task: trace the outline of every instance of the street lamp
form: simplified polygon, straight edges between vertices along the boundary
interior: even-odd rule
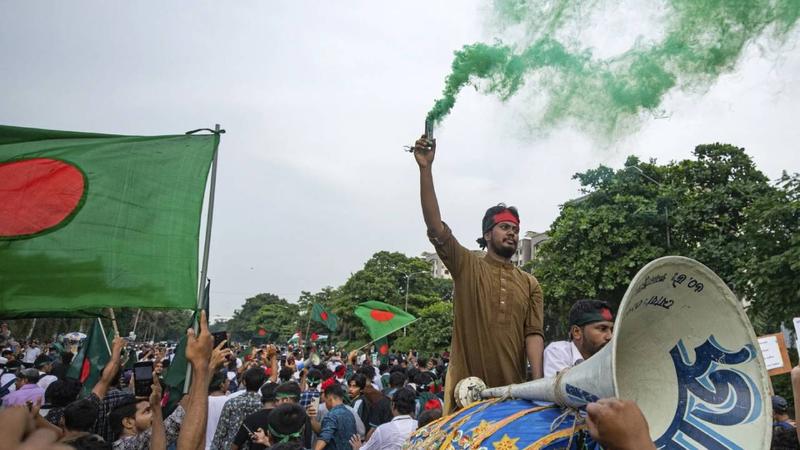
[[[408,304],[409,286],[411,277],[421,274],[428,273],[428,271],[420,271],[409,274],[395,269],[395,271],[399,272],[404,276],[406,280],[405,299],[405,306],[404,310],[407,312],[408,308]],[[407,332],[406,327],[403,327],[403,335],[406,336]]]
[[[641,168],[635,165],[625,166],[625,169],[633,169],[641,176],[647,180],[659,186],[659,187],[663,187],[663,184],[657,181],[651,177],[646,174]],[[664,207],[665,213],[666,235],[666,244],[668,251],[671,246],[670,238],[669,215],[668,206],[665,202]]]

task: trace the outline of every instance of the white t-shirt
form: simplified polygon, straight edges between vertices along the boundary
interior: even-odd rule
[[[407,439],[417,428],[417,420],[408,415],[395,416],[390,422],[378,426],[370,438],[361,448],[363,450],[401,450],[404,443]]]
[[[545,348],[543,356],[543,368],[545,377],[552,377],[562,370],[572,367],[584,360],[579,351],[572,341],[556,341],[551,343]]]
[[[39,356],[42,350],[38,347],[27,347],[24,353],[23,362],[33,364],[38,356]]]
[[[40,372],[41,377],[37,383],[37,385],[46,391],[47,388],[50,384],[58,379],[56,376],[51,375]]]
[[[205,449],[210,450],[213,439],[217,428],[221,413],[225,403],[229,400],[243,394],[246,391],[239,391],[228,395],[222,396],[208,396],[208,416],[206,434]]]

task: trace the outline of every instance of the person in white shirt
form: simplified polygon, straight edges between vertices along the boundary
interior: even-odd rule
[[[569,339],[565,341],[554,341],[545,348],[543,357],[544,363],[544,377],[552,377],[566,368],[572,367],[594,355],[610,341],[613,335],[614,317],[607,302],[586,299],[576,301],[572,306],[569,313]]]
[[[41,350],[38,346],[38,340],[33,340],[26,348],[24,352],[23,362],[31,365],[35,362],[37,357],[41,354]]]
[[[394,417],[391,421],[377,427],[367,442],[362,443],[361,439],[356,435],[352,437],[350,442],[353,450],[400,450],[407,439],[417,429],[417,420],[410,415],[415,410],[416,398],[416,394],[410,389],[406,387],[397,390],[393,396],[392,401],[392,412]]]
[[[36,369],[38,369],[40,374],[40,378],[37,384],[40,387],[45,390],[50,384],[58,379],[56,376],[49,374],[52,370],[53,365],[52,361],[48,356],[44,355],[40,355],[36,360],[34,365]]]

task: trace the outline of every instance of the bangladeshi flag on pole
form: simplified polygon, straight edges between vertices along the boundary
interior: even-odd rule
[[[367,329],[370,336],[373,340],[377,340],[394,332],[417,320],[414,316],[398,308],[379,301],[368,301],[360,304],[355,310],[355,314],[362,322]]]
[[[84,395],[88,395],[99,380],[103,369],[110,359],[110,354],[107,339],[103,334],[103,329],[100,325],[100,318],[94,320],[86,338],[83,342],[80,349],[68,369],[66,376],[69,378],[75,379],[83,383],[82,391]]]
[[[219,141],[219,135],[120,136],[0,126],[0,316],[7,317],[90,314],[99,308],[116,307],[194,309],[196,302],[198,279],[198,237],[207,175]]]
[[[338,317],[331,312],[327,311],[323,305],[316,303],[314,303],[312,307],[312,319],[325,325],[330,331],[335,332],[337,328],[338,324]]]
[[[380,363],[384,363],[388,364],[389,360],[389,352],[390,350],[388,336],[385,336],[375,341],[375,345],[377,349],[378,357]]]

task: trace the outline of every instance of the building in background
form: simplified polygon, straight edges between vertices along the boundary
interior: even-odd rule
[[[511,258],[512,263],[521,268],[528,262],[538,257],[538,251],[540,244],[548,239],[548,234],[528,230],[520,240],[516,252]],[[443,279],[451,279],[452,277],[449,271],[444,265],[438,255],[434,252],[423,252],[421,257],[431,263],[433,277]],[[480,257],[484,257],[487,253],[482,250],[469,250]]]

